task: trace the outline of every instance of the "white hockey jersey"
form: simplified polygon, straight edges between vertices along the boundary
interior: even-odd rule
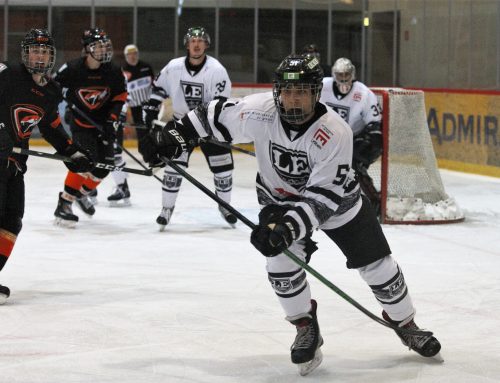
[[[204,108],[198,108],[190,113],[182,120],[182,124],[191,125],[201,137],[212,136],[219,140],[239,143],[254,142],[258,166],[257,191],[260,205],[266,205],[272,203],[290,205],[291,209],[287,214],[292,216],[299,223],[300,229],[299,239],[316,228],[331,229],[341,226],[352,219],[361,207],[359,187],[351,166],[353,146],[353,136],[350,127],[334,112],[322,104],[317,104],[316,115],[320,115],[307,129],[297,132],[284,127],[281,122],[271,92],[254,94],[241,99],[230,99],[225,102],[213,101]]]
[[[207,55],[205,63],[199,72],[195,73],[191,73],[186,67],[186,57],[182,57],[171,60],[161,71],[154,82],[154,89],[151,98],[162,101],[169,96],[172,101],[172,106],[174,114],[174,118],[179,119],[200,104],[208,102],[217,97],[229,98],[231,91],[231,82],[226,70],[219,61],[212,57]]]
[[[351,90],[347,95],[335,94],[333,89],[334,81],[334,77],[325,77],[323,80],[323,86],[320,101],[330,107],[340,115],[349,125],[353,131],[353,135],[356,136],[364,130],[365,126],[372,122],[381,122],[381,110],[376,95],[365,85],[357,80],[353,82]]]

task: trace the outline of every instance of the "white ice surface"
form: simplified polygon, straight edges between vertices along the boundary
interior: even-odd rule
[[[308,377],[300,377],[290,361],[289,350],[296,330],[288,323],[267,280],[264,258],[256,252],[249,242],[250,229],[239,222],[236,229],[230,229],[221,219],[214,203],[185,180],[172,221],[164,233],[158,232],[155,221],[160,209],[160,183],[155,179],[132,175],[129,179],[133,205],[129,208],[109,208],[105,200],[114,185],[110,176],[99,187],[99,204],[94,218],[88,219],[75,207],[81,221],[74,230],[53,226],[53,214],[66,172],[61,162],[31,157],[26,178],[26,211],[23,228],[10,259],[0,276],[0,283],[10,287],[13,293],[6,304],[0,307],[0,383],[113,382],[127,383],[202,382],[399,382],[500,382],[500,179],[442,171],[443,180],[447,191],[466,213],[466,223],[434,226],[383,226],[395,256],[401,265],[418,311],[416,321],[421,326],[432,330],[442,343],[445,364],[433,363],[404,348],[392,331],[374,322],[309,275],[313,295],[319,302],[318,315],[324,340],[322,365]],[[375,314],[380,315],[380,309],[368,288],[355,271],[346,269],[343,254],[320,231],[314,235],[320,247],[309,264]],[[258,212],[254,188],[255,160],[243,154],[235,154],[236,165],[233,203],[242,213],[254,220]],[[194,153],[189,172],[212,189],[212,177],[200,153]]]

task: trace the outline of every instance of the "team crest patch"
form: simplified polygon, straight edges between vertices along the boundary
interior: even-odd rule
[[[5,64],[1,63],[0,64],[0,72],[4,71],[3,70],[7,69],[7,66]]]
[[[353,100],[355,101],[359,101],[357,102],[361,101],[362,97],[362,94],[358,92],[355,92],[353,95]]]
[[[310,175],[310,167],[308,161],[307,153],[303,151],[292,150],[281,146],[274,143],[270,143],[270,156],[273,168],[283,181],[297,190],[303,189],[307,183]]]
[[[110,91],[109,87],[99,87],[98,86],[91,88],[82,88],[77,91],[77,95],[80,100],[89,110],[93,110],[98,109],[104,105],[104,104],[110,96]]]
[[[37,106],[28,104],[20,104],[12,106],[12,110],[14,124],[16,128],[19,139],[24,139],[30,137],[33,130],[44,116],[44,110]]]
[[[195,83],[184,81],[180,81],[181,85],[184,95],[185,101],[188,106],[189,110],[193,109],[203,102],[204,87],[204,83]]]

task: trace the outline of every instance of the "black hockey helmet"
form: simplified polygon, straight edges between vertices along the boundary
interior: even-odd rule
[[[94,28],[86,29],[83,33],[81,41],[86,53],[90,54],[94,59],[102,63],[110,62],[113,54],[113,48],[111,40],[103,29],[96,27]]]
[[[316,44],[310,43],[312,44],[307,44],[303,47],[302,52],[303,54],[307,54],[311,55],[315,57],[320,61],[321,60],[321,56]]]
[[[273,88],[273,93],[275,104],[282,119],[291,124],[301,124],[314,113],[314,108],[320,97],[322,87],[323,71],[316,57],[306,54],[298,55],[294,54],[286,57],[277,68],[274,73]],[[310,105],[305,105],[301,108],[293,108],[286,110],[282,102],[281,95],[284,89],[299,89],[304,90],[306,89],[311,91],[311,101]]]
[[[33,74],[42,74],[44,75],[50,73],[55,64],[56,52],[54,41],[48,30],[44,29],[33,28],[26,34],[21,43],[21,55],[22,61],[28,71]],[[48,54],[48,60],[41,57],[46,54]],[[30,59],[30,52],[36,56]]]
[[[204,27],[192,27],[190,28],[189,28],[183,39],[183,41],[184,45],[187,49],[189,41],[192,38],[199,38],[203,39],[206,43],[207,44],[207,48],[210,47],[211,40],[209,35],[207,31],[206,31]]]

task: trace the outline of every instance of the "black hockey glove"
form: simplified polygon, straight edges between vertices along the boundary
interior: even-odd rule
[[[183,126],[172,120],[165,124],[159,121],[153,122],[153,128],[150,134],[156,147],[158,155],[173,159],[178,158],[184,152],[188,151],[188,143],[182,131],[181,127]]]
[[[159,158],[158,152],[152,136],[149,134],[147,134],[139,140],[138,145],[139,152],[141,153],[145,162],[149,163],[150,167],[154,167],[162,161]]]
[[[296,237],[296,233],[298,229],[298,224],[290,217],[284,215],[288,209],[277,205],[269,205],[264,208],[259,215],[259,225],[251,232],[251,242],[257,250],[267,257],[272,257],[281,253],[290,246]]]
[[[90,154],[87,150],[82,148],[76,143],[71,143],[65,150],[63,154],[69,157],[73,162],[63,162],[69,170],[74,173],[83,173],[91,171],[95,166],[94,162]]]
[[[367,169],[382,153],[382,134],[380,130],[380,123],[371,123],[358,135],[354,137],[353,146],[353,162],[363,164]]]
[[[157,100],[153,99],[150,99],[150,100],[146,102],[142,105],[142,109],[143,113],[142,116],[144,125],[145,125],[149,128],[153,127],[152,126],[153,121],[157,119],[161,106],[161,102]]]
[[[123,128],[123,124],[124,123],[119,120],[111,119],[112,118],[108,119],[103,127],[104,129],[103,141],[107,142],[105,143],[114,142],[116,139],[117,131],[121,128]]]

